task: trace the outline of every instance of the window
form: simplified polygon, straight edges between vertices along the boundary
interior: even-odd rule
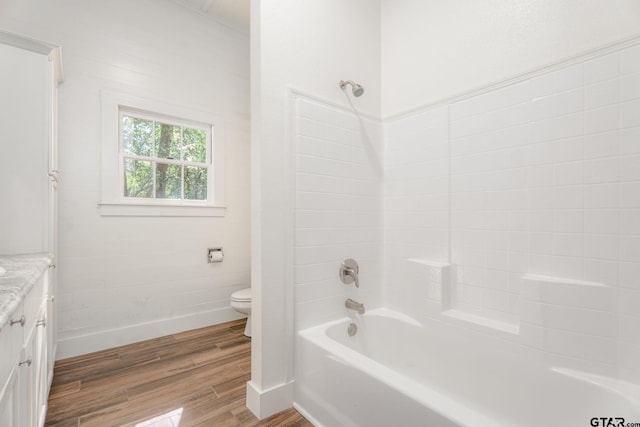
[[[103,111],[102,172],[103,180],[101,210],[101,215],[170,216],[222,216],[224,156],[220,121],[207,114],[148,101],[124,95],[117,95],[102,92]]]
[[[124,110],[120,110],[120,147],[123,184],[122,189],[124,197],[145,199],[207,201],[211,162],[210,151],[212,128],[202,124],[180,122],[166,118],[155,117],[151,115]]]

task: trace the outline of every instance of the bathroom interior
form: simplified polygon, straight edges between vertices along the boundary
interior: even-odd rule
[[[116,425],[159,427],[266,425],[363,426],[640,426],[640,3],[636,1],[308,0],[0,0],[0,315],[0,427]],[[178,396],[152,411],[147,401],[123,387],[119,404],[82,414],[61,405],[64,398],[107,402],[82,379],[65,380],[72,360],[87,374],[107,375],[109,356],[127,362],[116,350],[202,336],[204,332],[226,336],[224,345],[205,338],[198,354],[203,360],[241,348],[247,361],[234,365],[233,404],[217,386],[222,380],[206,374],[208,407]],[[143,359],[130,370],[142,372],[156,360]]]

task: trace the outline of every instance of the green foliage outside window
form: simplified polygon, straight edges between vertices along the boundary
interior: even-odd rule
[[[207,151],[207,134],[203,130],[169,124],[123,115],[121,128],[124,159],[124,197],[167,199],[206,200],[208,169],[206,165]]]

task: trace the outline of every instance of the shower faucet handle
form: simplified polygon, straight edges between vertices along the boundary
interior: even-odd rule
[[[358,275],[359,271],[359,267],[356,261],[352,259],[347,259],[342,262],[339,270],[339,274],[340,278],[344,284],[350,284],[355,282],[355,286],[359,289],[359,280]]]

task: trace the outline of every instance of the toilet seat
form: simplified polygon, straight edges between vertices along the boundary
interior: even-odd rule
[[[234,292],[231,296],[231,300],[235,302],[251,302],[251,288],[247,288]]]
[[[230,304],[233,309],[247,316],[247,320],[244,333],[247,337],[251,337],[251,308],[252,304],[251,297],[251,288],[245,288],[232,293],[231,298]]]

